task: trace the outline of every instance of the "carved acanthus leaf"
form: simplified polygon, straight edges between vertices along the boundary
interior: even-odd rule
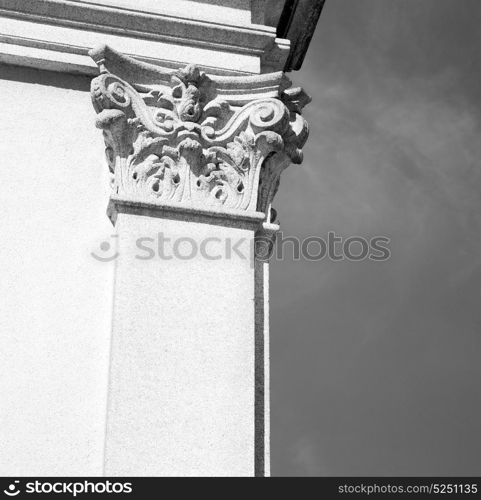
[[[144,201],[153,200],[191,205],[218,206],[248,211],[270,212],[271,203],[278,186],[281,171],[291,162],[298,163],[302,161],[302,147],[307,138],[307,124],[300,115],[301,109],[308,99],[301,89],[286,89],[285,80],[278,75],[258,77],[261,82],[252,77],[212,78],[203,73],[193,64],[166,76],[166,71],[150,68],[150,82],[141,84],[129,83],[108,70],[109,66],[104,57],[101,66],[103,72],[92,83],[92,101],[97,114],[97,126],[103,130],[109,166],[113,175],[113,193]],[[136,66],[137,62],[121,55],[122,64]],[[276,93],[266,82],[278,81]],[[160,74],[157,83],[151,81],[156,70]],[[124,73],[135,73],[132,68],[124,68]],[[259,88],[266,84],[265,93]],[[239,88],[234,93],[236,80]],[[110,56],[116,53],[109,49]]]

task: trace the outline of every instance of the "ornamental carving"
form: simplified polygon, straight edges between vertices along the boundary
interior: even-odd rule
[[[193,64],[174,71],[139,62],[117,53],[105,46],[90,53],[100,68],[101,74],[92,81],[92,102],[97,113],[96,126],[103,130],[108,164],[112,175],[112,190],[115,195],[143,202],[150,201],[208,207],[216,206],[239,210],[264,212],[271,220],[271,204],[278,187],[281,172],[291,162],[299,164],[302,160],[302,147],[307,139],[308,127],[301,115],[302,107],[310,100],[301,88],[290,88],[290,81],[281,73],[242,77],[230,77],[208,76]]]

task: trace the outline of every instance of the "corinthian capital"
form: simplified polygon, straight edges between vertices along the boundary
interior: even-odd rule
[[[114,197],[141,203],[180,205],[188,207],[265,213],[268,221],[272,219],[271,204],[277,189],[281,172],[291,162],[299,164],[302,160],[302,147],[307,139],[308,127],[300,112],[309,99],[301,88],[292,88],[289,79],[281,72],[262,75],[229,77],[208,76],[192,64],[175,71],[139,62],[104,46],[90,52],[100,69],[100,75],[92,81],[92,101],[97,114],[96,126],[103,130],[106,146],[106,154],[112,177],[112,188]]]

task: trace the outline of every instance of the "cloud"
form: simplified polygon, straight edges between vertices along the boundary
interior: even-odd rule
[[[481,41],[474,17],[481,12],[481,3],[445,1],[377,0],[357,2],[339,0],[328,2],[303,72],[293,77],[314,96],[305,114],[312,128],[302,167],[291,167],[284,173],[276,203],[284,234],[325,236],[330,229],[343,236],[384,234],[392,238],[392,259],[386,263],[279,262],[272,265],[273,414],[288,414],[279,420],[279,448],[288,458],[274,458],[274,474],[294,470],[306,474],[415,474],[425,470],[435,474],[475,473],[477,439],[462,446],[453,435],[477,434],[476,427],[460,428],[460,422],[472,422],[473,414],[481,418],[481,404],[469,405],[469,410],[449,410],[448,402],[473,396],[472,381],[481,377],[481,369],[473,354],[481,350],[479,294],[481,279],[481,184],[480,98],[472,83],[475,73],[469,62],[475,54],[474,39]],[[450,432],[449,450],[442,450],[431,443]],[[436,379],[445,381],[445,392],[438,389]],[[372,424],[374,407],[378,413]]]

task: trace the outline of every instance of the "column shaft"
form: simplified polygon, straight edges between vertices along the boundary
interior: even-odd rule
[[[105,458],[105,475],[216,476],[228,475],[243,476],[265,473],[264,416],[255,395],[264,394],[264,338],[256,337],[260,331],[256,323],[256,269],[252,259],[251,244],[258,220],[227,220],[221,218],[139,210],[128,210],[117,215],[118,251],[116,270]],[[236,244],[244,259],[231,249]],[[202,245],[208,258],[200,254]],[[256,370],[261,370],[263,377],[256,376]]]

